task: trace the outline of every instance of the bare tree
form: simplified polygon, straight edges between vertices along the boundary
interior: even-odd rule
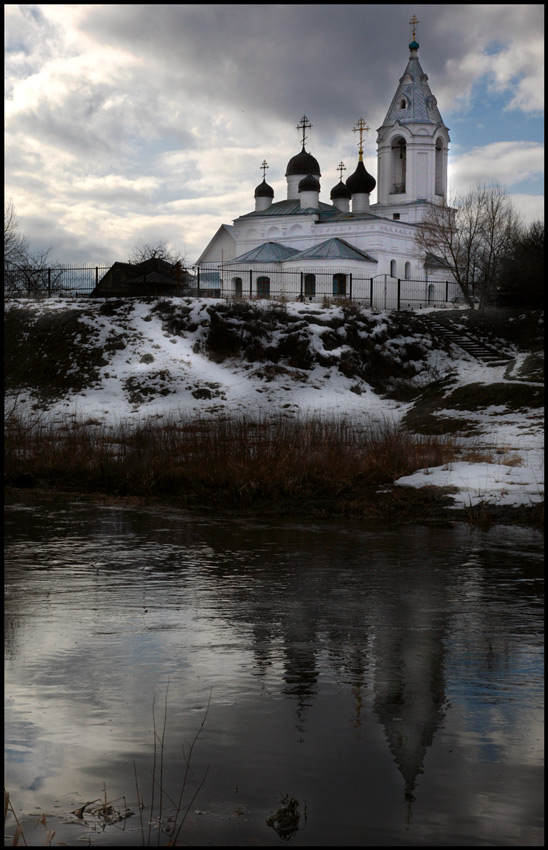
[[[50,257],[50,249],[31,253],[27,237],[20,231],[19,220],[12,201],[7,201],[5,205],[4,212],[5,221],[4,226],[4,292],[7,297],[35,297],[51,294],[59,289],[63,268],[59,263],[53,263]]]
[[[480,309],[495,299],[496,285],[509,240],[514,238],[520,227],[519,217],[505,191],[499,184],[488,185],[479,185],[469,193],[455,197],[448,203],[433,205],[417,229],[416,246],[421,257],[432,255],[441,261],[459,285],[466,303],[472,308],[478,298]]]
[[[151,245],[147,243],[140,245],[134,247],[128,259],[128,263],[137,264],[152,258],[161,259],[173,265],[180,263],[182,268],[186,266],[186,256],[178,251],[173,251],[169,249],[165,241],[161,241],[155,245]]]
[[[523,305],[537,310],[543,306],[544,296],[544,221],[537,220],[521,228],[514,238],[507,246],[498,282],[498,297],[499,303],[511,305]]]
[[[4,270],[8,264],[15,265],[20,265],[25,262],[28,252],[28,240],[20,230],[19,220],[12,200],[4,202]]]

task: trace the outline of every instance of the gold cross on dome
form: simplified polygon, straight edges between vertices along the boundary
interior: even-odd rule
[[[297,124],[297,129],[302,129],[303,136],[302,143],[304,149],[306,138],[307,138],[305,134],[307,129],[313,128],[306,115],[303,115],[298,125]]]
[[[260,167],[263,171],[263,180],[265,180],[265,177],[266,171],[269,167],[265,159],[263,161]]]
[[[416,31],[416,25],[417,25],[419,21],[414,14],[409,22],[412,28],[412,41],[415,41]]]
[[[341,182],[342,180],[342,174],[345,169],[346,171],[346,167],[342,161],[341,161],[337,167],[337,170],[339,171],[340,177]]]
[[[353,130],[353,132],[360,132],[359,153],[363,155],[363,131],[368,132],[370,129],[363,118],[360,118],[356,126]]]

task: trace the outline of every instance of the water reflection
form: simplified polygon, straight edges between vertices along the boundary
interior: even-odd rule
[[[66,507],[9,508],[6,523],[6,634],[8,721],[8,777],[30,801],[38,790],[54,796],[76,788],[84,795],[87,778],[108,775],[127,791],[129,779],[121,765],[144,759],[144,742],[149,740],[151,699],[169,683],[175,733],[169,747],[191,732],[212,688],[213,699],[202,755],[216,766],[202,808],[228,812],[233,787],[245,788],[258,813],[250,822],[262,826],[275,798],[298,785],[310,811],[306,831],[294,836],[292,843],[363,844],[364,817],[372,844],[476,842],[493,834],[492,820],[479,812],[477,802],[483,792],[498,801],[510,794],[515,806],[511,817],[506,810],[494,834],[505,843],[508,817],[525,844],[539,836],[539,824],[525,781],[539,764],[538,722],[542,705],[540,539],[520,529],[483,533],[464,528],[367,529],[356,525],[195,518],[176,511],[98,508],[76,504]],[[487,772],[470,778],[469,765],[505,766],[505,782]],[[196,828],[195,842],[210,843],[215,833],[211,822]],[[228,843],[256,843],[256,835],[235,834]],[[176,774],[181,758],[166,762],[166,775]]]

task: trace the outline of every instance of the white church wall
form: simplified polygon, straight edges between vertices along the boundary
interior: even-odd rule
[[[203,262],[224,260],[242,255],[266,242],[276,242],[299,251],[319,245],[329,239],[337,237],[369,255],[374,262],[361,262],[335,270],[336,261],[326,260],[305,267],[289,260],[266,267],[222,268],[223,285],[228,293],[256,296],[293,296],[300,291],[303,277],[308,275],[308,284],[312,291],[312,276],[322,280],[322,294],[328,294],[333,287],[333,275],[340,274],[340,287],[351,273],[353,285],[359,280],[368,280],[370,301],[374,290],[376,306],[392,309],[400,303],[416,308],[445,301],[448,293],[447,275],[443,269],[425,269],[424,262],[418,255],[415,240],[416,227],[432,204],[443,202],[447,186],[447,162],[449,134],[437,110],[435,98],[425,88],[427,78],[418,64],[418,45],[411,45],[409,63],[383,125],[377,134],[377,203],[369,207],[369,194],[362,209],[359,196],[354,196],[352,207],[354,214],[347,216],[330,203],[320,205],[323,212],[327,207],[337,213],[332,219],[314,212],[304,215],[280,215],[281,202],[255,216],[243,216],[235,221],[233,227],[232,253],[220,230],[201,257]],[[287,198],[317,205],[319,197],[316,192],[299,192],[298,187],[303,175],[287,176]],[[354,297],[365,297],[356,291]]]

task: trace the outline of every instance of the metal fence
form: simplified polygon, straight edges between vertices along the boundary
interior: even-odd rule
[[[78,266],[70,264],[65,264],[61,266],[48,268],[44,267],[33,267],[5,266],[4,273],[4,293],[6,297],[22,297],[35,298],[52,296],[75,297],[90,295],[110,266]]]
[[[195,280],[194,294],[211,295],[217,297],[259,299],[264,298],[322,302],[326,300],[346,299],[382,309],[417,309],[428,306],[439,306],[462,300],[462,294],[457,282],[435,278],[413,279],[400,279],[388,274],[379,274],[371,278],[345,267],[320,272],[316,269],[281,270],[266,266],[258,268],[240,265],[221,266],[203,266],[193,269]]]
[[[399,279],[387,274],[366,277],[347,268],[333,269],[328,272],[313,270],[281,270],[271,267],[227,266],[211,265],[190,267],[186,270],[191,276],[179,294],[186,297],[211,297],[231,299],[255,299],[288,300],[319,303],[343,299],[382,309],[419,309],[429,306],[441,306],[463,300],[460,288],[454,281],[434,279]],[[74,297],[90,296],[111,266],[79,266],[68,264],[50,268],[4,268],[4,290],[6,297],[38,298],[51,296]],[[152,282],[145,290],[147,295],[165,297],[165,292],[159,293]],[[127,289],[121,294],[112,286],[107,297],[127,297]],[[141,283],[139,295],[144,291]]]

